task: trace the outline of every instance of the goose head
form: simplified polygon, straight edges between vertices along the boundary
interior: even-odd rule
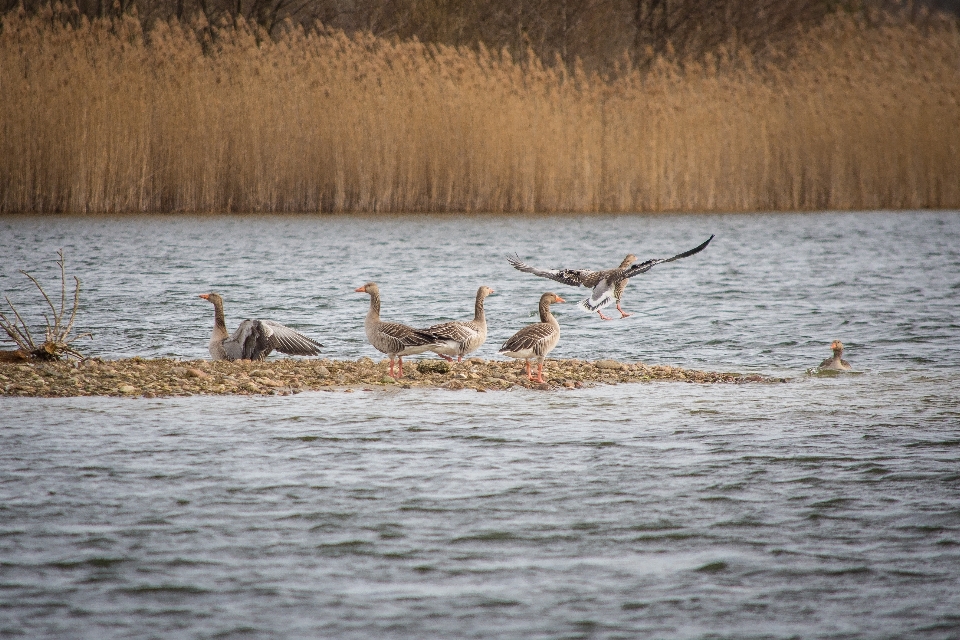
[[[369,282],[364,285],[355,289],[355,292],[366,293],[371,295],[379,293],[378,285],[374,282]]]
[[[212,293],[200,294],[198,298],[204,299],[214,304],[215,306],[222,305],[223,301],[222,297],[218,293],[210,292]]]

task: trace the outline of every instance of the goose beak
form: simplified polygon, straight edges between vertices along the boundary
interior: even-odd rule
[[[355,292],[358,292],[365,293],[365,286],[362,286],[355,289]]]
[[[564,299],[559,296],[556,296],[556,302],[561,303],[566,302]]]
[[[207,300],[209,300],[209,294],[201,294],[200,293],[199,298]]]

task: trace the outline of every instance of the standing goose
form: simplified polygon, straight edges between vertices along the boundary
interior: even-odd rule
[[[487,336],[487,326],[484,310],[484,299],[495,291],[489,287],[481,286],[477,291],[475,303],[475,315],[473,321],[453,321],[431,326],[424,330],[439,339],[439,345],[431,349],[436,353],[448,361],[452,361],[452,356],[457,356],[457,362],[461,362],[464,356],[478,349],[484,344]]]
[[[209,344],[209,351],[214,360],[263,360],[274,350],[290,355],[311,356],[319,354],[319,349],[323,345],[284,325],[270,320],[247,319],[242,322],[232,336],[228,333],[225,323],[222,297],[216,293],[199,294],[200,298],[207,300],[214,305],[215,315],[214,329]]]
[[[603,320],[611,320],[600,310],[614,302],[622,318],[631,315],[623,311],[620,304],[628,279],[647,271],[655,265],[676,260],[694,255],[704,249],[715,236],[711,235],[704,243],[690,250],[665,259],[652,259],[633,265],[637,258],[633,253],[626,256],[619,267],[604,271],[597,271],[570,269],[557,269],[551,270],[541,269],[527,265],[520,260],[519,256],[507,258],[508,262],[518,270],[573,286],[584,286],[593,289],[591,296],[578,303],[578,307],[589,312],[596,311]]]
[[[377,283],[370,282],[354,290],[355,292],[366,293],[370,295],[370,307],[365,320],[365,333],[370,344],[390,357],[390,377],[403,377],[402,356],[417,354],[432,350],[438,346],[438,338],[426,331],[417,329],[398,323],[388,323],[380,320],[380,293]],[[399,362],[399,376],[394,376],[394,361],[395,357]]]
[[[830,345],[833,352],[833,357],[825,359],[819,366],[819,369],[824,370],[852,370],[852,365],[841,357],[843,352],[844,346],[839,340],[834,340]]]
[[[546,355],[557,345],[560,335],[560,329],[559,324],[551,312],[549,307],[553,303],[562,303],[566,301],[550,291],[542,295],[539,302],[539,308],[540,322],[528,325],[513,335],[500,349],[499,353],[515,359],[524,359],[526,363],[526,371],[528,379],[533,380],[530,365],[530,359],[534,358],[538,360],[537,382],[544,382],[542,374],[543,366]]]

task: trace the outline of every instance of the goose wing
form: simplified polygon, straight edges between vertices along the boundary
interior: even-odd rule
[[[396,353],[408,348],[437,344],[439,338],[424,330],[418,330],[403,324],[382,322],[377,327],[378,338],[383,341],[383,345],[389,347],[384,353]]]
[[[542,322],[528,325],[509,338],[500,349],[499,353],[520,353],[528,351],[540,356],[543,352],[543,347],[547,345],[558,331],[557,327],[552,324]]]
[[[520,271],[533,274],[537,276],[549,279],[571,286],[594,286],[603,272],[599,272],[586,270],[558,269],[549,270],[536,268],[528,265],[521,261],[518,255],[512,257],[508,256],[507,261],[516,269]]]
[[[595,284],[591,296],[578,303],[578,307],[586,311],[596,311],[612,304],[615,299],[615,289],[617,284],[640,273],[644,273],[659,264],[677,260],[694,255],[705,249],[715,236],[711,235],[705,242],[692,249],[665,259],[651,259],[634,265],[623,271],[613,270]]]
[[[316,341],[287,326],[277,322],[268,320],[260,322],[268,332],[269,345],[276,350],[289,355],[310,356],[319,355],[319,348],[324,346]]]
[[[654,266],[663,263],[670,262],[695,255],[705,249],[715,236],[711,235],[705,242],[692,249],[665,259],[651,259],[638,264],[633,265],[624,271],[619,280],[626,279],[647,271]]]
[[[222,342],[228,360],[249,359],[261,359],[267,356],[273,348],[270,342],[271,331],[261,320],[247,319],[242,322],[232,336]]]
[[[429,327],[423,331],[445,341],[452,341],[458,343],[465,343],[476,337],[480,333],[477,329],[472,327],[467,323],[456,321],[452,321],[446,323],[438,324]]]

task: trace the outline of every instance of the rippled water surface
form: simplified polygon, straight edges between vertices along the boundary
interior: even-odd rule
[[[398,390],[305,393],[291,397],[0,399],[0,637],[83,638],[511,637],[516,638],[958,638],[960,627],[960,214],[940,212],[776,215],[528,217],[0,217],[0,290],[37,318],[24,267],[52,285],[57,247],[85,284],[78,329],[96,334],[82,349],[103,357],[204,357],[213,312],[196,294],[216,290],[225,295],[228,326],[250,316],[287,322],[324,343],[328,358],[377,357],[361,331],[368,298],[352,290],[370,279],[382,285],[384,317],[419,325],[469,316],[480,283],[497,289],[487,305],[491,339],[478,355],[492,358],[501,343],[534,315],[538,294],[553,289],[572,302],[586,293],[513,271],[502,258],[510,251],[539,266],[611,267],[627,253],[663,258],[717,234],[707,251],[634,278],[624,299],[631,318],[605,323],[566,304],[555,309],[564,332],[555,357],[613,358],[715,370],[767,373],[790,378],[788,384],[713,385],[654,383],[551,392]],[[833,338],[842,339],[858,374],[815,376],[805,373],[827,355]]]

